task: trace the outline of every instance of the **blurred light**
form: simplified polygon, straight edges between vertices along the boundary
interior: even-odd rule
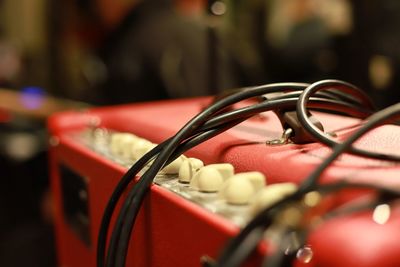
[[[313,191],[314,192],[310,192],[305,195],[304,200],[305,205],[307,205],[309,207],[313,207],[317,206],[320,201],[321,201],[321,196],[319,192]]]
[[[303,217],[303,215],[300,209],[296,207],[289,207],[285,209],[284,209],[279,216],[278,219],[281,224],[284,225],[291,227],[298,227]]]
[[[5,151],[8,156],[13,159],[19,161],[23,161],[33,157],[40,147],[39,141],[38,141],[37,137],[32,134],[28,133],[16,133],[6,138],[5,143]]]
[[[379,55],[375,55],[370,59],[369,64],[369,77],[371,82],[375,89],[382,90],[383,90],[390,86],[393,81],[394,75],[393,65],[390,59],[387,57]]]
[[[40,108],[43,104],[45,96],[45,93],[43,89],[39,87],[26,87],[21,90],[21,93],[20,100],[23,106],[27,109],[31,109],[31,110]]]
[[[226,10],[226,4],[221,1],[218,1],[214,2],[211,6],[211,10],[214,15],[221,15],[225,14]]]
[[[391,210],[389,205],[387,204],[383,204],[376,206],[376,207],[373,212],[373,219],[377,224],[381,224],[381,225],[385,224],[388,220],[390,216]]]
[[[310,246],[305,246],[301,248],[297,251],[296,257],[300,262],[304,263],[308,263],[312,260],[313,256],[313,251]]]

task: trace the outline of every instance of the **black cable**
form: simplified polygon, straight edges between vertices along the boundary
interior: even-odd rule
[[[99,239],[97,261],[99,267],[104,266],[104,257],[106,238],[109,225],[109,221],[115,208],[115,205],[122,194],[123,190],[146,163],[159,152],[162,151],[145,174],[134,187],[133,191],[138,192],[138,195],[134,194],[134,198],[139,198],[135,205],[136,208],[130,214],[137,213],[141,202],[147,189],[155,175],[166,163],[176,147],[180,143],[210,118],[224,108],[242,100],[263,94],[273,92],[278,92],[282,89],[292,91],[304,89],[308,84],[290,83],[274,84],[250,88],[245,91],[226,98],[220,101],[208,108],[193,119],[184,127],[174,137],[169,139],[157,153],[153,152],[151,157],[146,157],[147,161],[143,164],[144,160],[140,162],[143,166],[135,165],[128,171],[129,175],[125,175],[118,187],[117,185],[118,190],[114,191],[112,200],[107,206],[105,214],[103,218],[99,234]],[[244,108],[242,111],[241,118],[245,118],[247,114],[254,112]],[[214,123],[224,123],[224,117],[214,120]],[[353,103],[362,103],[362,101],[358,102],[356,101]],[[230,117],[231,121],[234,117],[233,115]],[[109,248],[115,250],[114,246]],[[340,99],[336,95],[335,99]],[[355,104],[350,108],[355,108]],[[212,127],[212,123],[208,125]],[[364,117],[366,111],[364,111]],[[125,178],[129,176],[131,178]],[[112,236],[118,236],[113,234]]]
[[[307,108],[308,98],[315,92],[336,86],[341,86],[344,92],[350,92],[358,95],[362,97],[363,96],[357,88],[349,85],[347,83],[343,85],[343,82],[335,80],[325,80],[313,84],[306,88],[300,96],[297,105],[297,115],[299,120],[307,131],[309,133],[319,141],[331,147],[337,145],[337,142],[335,141],[316,127],[308,117],[307,114]],[[400,158],[399,156],[391,155],[387,155],[382,153],[364,150],[353,147],[348,150],[348,152],[355,155],[384,160],[398,161]],[[363,104],[369,104],[368,99],[364,99]],[[369,106],[372,108],[374,106]]]
[[[136,201],[133,197],[138,195],[138,191],[133,190],[131,195],[133,200],[125,203],[130,203],[130,208],[124,209],[130,211],[129,215],[125,215],[125,210],[123,213],[121,210],[121,224],[116,223],[119,225],[124,224],[128,226],[120,228],[122,226],[117,227],[115,233],[122,232],[114,235],[116,241],[118,238],[122,238],[120,243],[121,245],[111,252],[117,250],[116,254],[125,252],[125,255],[115,256],[117,260],[117,266],[124,266],[124,261],[126,257],[126,253],[129,240],[132,229],[133,223],[136,217],[139,210],[141,201],[134,202]],[[114,252],[112,252],[109,257],[110,263],[114,261]],[[138,184],[136,188],[140,188]],[[123,230],[121,229],[125,229],[125,233]],[[145,194],[145,192],[142,193]]]
[[[344,142],[336,145],[331,155],[318,166],[304,182],[300,185],[300,190],[305,190],[311,188],[317,184],[319,178],[328,166],[341,154],[348,151],[353,143],[369,131],[385,123],[387,123],[389,118],[396,116],[396,115],[400,117],[400,103],[384,109],[381,111],[374,114],[366,120],[365,124],[361,127]],[[400,161],[400,156],[391,155],[390,160]],[[390,157],[386,155],[388,158]]]
[[[96,259],[97,257],[97,266],[104,266],[104,262],[105,254],[107,239],[107,234],[113,212],[121,196],[127,187],[143,167],[156,155],[162,150],[165,145],[169,140],[166,140],[161,144],[157,146],[138,160],[123,176],[115,188],[105,208],[101,222],[99,231],[98,235],[97,248]]]
[[[344,93],[337,89],[330,87],[332,88],[327,88],[323,91],[319,91],[314,93],[313,96],[343,101],[347,103],[352,104],[356,106],[362,107],[365,109],[367,108],[371,110],[376,111],[372,102],[367,107],[364,103],[363,105],[363,100],[359,99],[356,96]],[[286,92],[282,92],[282,94],[269,96],[269,95],[263,96],[267,98],[265,99],[273,100],[277,100],[283,98],[290,98],[294,97],[298,98],[303,92],[303,90],[298,90],[300,91]],[[310,86],[311,84],[310,85],[306,87],[306,88]]]
[[[324,91],[325,94],[330,96],[331,97],[336,97],[341,100],[357,105],[359,105],[372,110],[377,111],[377,109],[375,105],[368,95],[363,91],[358,89],[357,87],[353,85],[339,80],[334,80],[337,82],[345,83],[346,86],[351,85],[351,87],[357,88],[358,92],[360,93],[356,95],[350,93],[350,94],[346,92],[342,92],[340,88],[333,87],[332,89],[326,89],[326,91]],[[363,104],[365,100],[366,101],[370,102],[369,103],[368,105]],[[362,95],[361,99],[359,98],[359,94],[361,94]],[[321,93],[321,91],[317,92],[315,93]]]
[[[206,127],[213,127],[217,125],[222,121],[224,121],[234,117],[235,118],[246,117],[250,115],[254,116],[254,115],[277,108],[295,108],[298,101],[298,99],[294,98],[287,98],[289,99],[282,98],[284,99],[266,101],[246,107],[240,108],[235,110],[220,114],[212,118],[203,125]],[[312,108],[328,111],[336,111],[358,118],[365,118],[371,115],[372,111],[365,109],[360,108],[356,106],[341,101],[337,101],[329,99],[317,98],[312,97],[307,105]]]
[[[139,201],[135,201],[134,196],[139,196],[139,199],[144,197],[144,193],[148,192],[143,190],[140,196],[139,191],[133,190],[132,193],[132,199],[125,203],[130,203],[122,209],[124,209],[123,213],[121,208],[121,214],[120,218],[116,224],[116,229],[113,235],[113,239],[112,246],[114,246],[118,239],[121,234],[126,241],[122,241],[120,247],[115,249],[117,254],[125,250],[125,255],[117,256],[116,257],[113,252],[110,253],[109,262],[110,266],[114,261],[114,257],[120,260],[116,266],[124,266],[124,262],[126,255],[127,248],[133,224],[137,214],[140,207],[141,200]],[[125,232],[118,233],[119,231],[123,231],[119,225],[122,224],[128,225],[122,229],[126,229]],[[129,208],[131,216],[125,215],[125,210],[128,210]],[[333,101],[333,103],[337,104],[341,101]],[[141,185],[137,184],[135,188],[139,188]],[[295,103],[296,99],[292,99],[292,103]],[[318,99],[318,100],[322,102],[322,99]],[[130,208],[126,207],[130,204]],[[263,105],[268,104],[267,102]],[[343,105],[346,103],[341,103]]]
[[[354,85],[340,80],[322,80],[312,84],[308,84],[306,88],[310,87],[311,85],[322,84],[327,85],[323,91],[317,91],[313,94],[316,96],[321,96],[332,99],[340,100],[372,110],[376,111],[377,110],[374,104],[369,97],[365,92]],[[284,92],[284,94],[288,96],[291,95],[294,97],[298,97],[303,91],[295,91],[293,92]],[[275,96],[276,100],[280,96]],[[331,84],[333,86],[330,86],[327,84]],[[268,95],[265,96],[268,97]]]
[[[246,226],[242,230],[236,237],[231,240],[221,254],[215,267],[232,267],[239,266],[249,255],[249,253],[244,254],[237,251],[248,251],[248,249],[243,247],[243,243],[254,230],[260,226],[264,229],[270,225],[274,214],[284,206],[291,202],[299,199],[306,193],[316,190],[319,187],[317,183],[323,172],[343,153],[350,149],[353,143],[370,130],[379,126],[388,121],[389,118],[396,116],[400,117],[400,103],[385,109],[373,115],[367,119],[366,123],[362,126],[343,143],[336,145],[331,155],[318,166],[312,173],[300,186],[298,191],[291,195],[275,203],[261,212]],[[260,240],[253,240],[253,242],[259,242]],[[261,239],[262,236],[258,237]],[[239,257],[234,255],[239,255]]]

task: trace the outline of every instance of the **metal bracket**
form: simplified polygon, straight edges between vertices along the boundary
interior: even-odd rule
[[[298,119],[296,111],[292,110],[275,110],[274,112],[276,113],[281,123],[283,128],[286,129],[290,128],[294,131],[290,137],[290,141],[294,143],[299,144],[311,143],[316,141],[314,137],[309,133],[305,129]],[[324,131],[323,125],[310,113],[308,113],[309,118],[315,126],[319,128],[322,131]]]
[[[267,143],[265,144],[274,146],[279,145],[283,145],[287,144],[292,143],[290,139],[290,138],[293,134],[294,133],[293,129],[289,128],[286,128],[282,134],[281,138],[268,141],[265,142]]]

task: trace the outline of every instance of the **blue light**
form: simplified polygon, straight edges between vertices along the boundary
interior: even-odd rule
[[[43,89],[39,87],[31,86],[30,87],[26,87],[22,88],[21,93],[20,100],[22,104],[26,109],[30,109],[32,110],[40,108],[43,104],[45,96],[45,93]]]

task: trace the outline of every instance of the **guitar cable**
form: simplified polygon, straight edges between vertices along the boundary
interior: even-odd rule
[[[171,162],[188,149],[209,139],[221,133],[243,121],[261,112],[278,108],[295,109],[299,99],[309,87],[314,88],[315,84],[311,85],[296,83],[281,83],[249,88],[245,90],[229,96],[213,104],[191,120],[174,136],[157,146],[132,166],[122,178],[115,189],[106,207],[100,227],[97,251],[97,267],[125,266],[126,255],[133,226],[142,202],[155,176],[161,168]],[[365,95],[353,89],[354,87],[342,82],[329,80],[316,84],[330,89],[324,92],[317,92],[316,97],[312,96],[305,102],[309,107],[344,113],[363,119],[375,111],[374,107]],[[106,258],[106,243],[110,221],[116,206],[122,194],[134,178],[152,159],[154,161],[128,194],[118,215],[109,243]],[[278,93],[283,91],[288,93],[275,98],[267,99],[257,104],[231,111],[223,112],[225,108],[243,100],[272,93]],[[345,95],[339,90],[345,90]]]

